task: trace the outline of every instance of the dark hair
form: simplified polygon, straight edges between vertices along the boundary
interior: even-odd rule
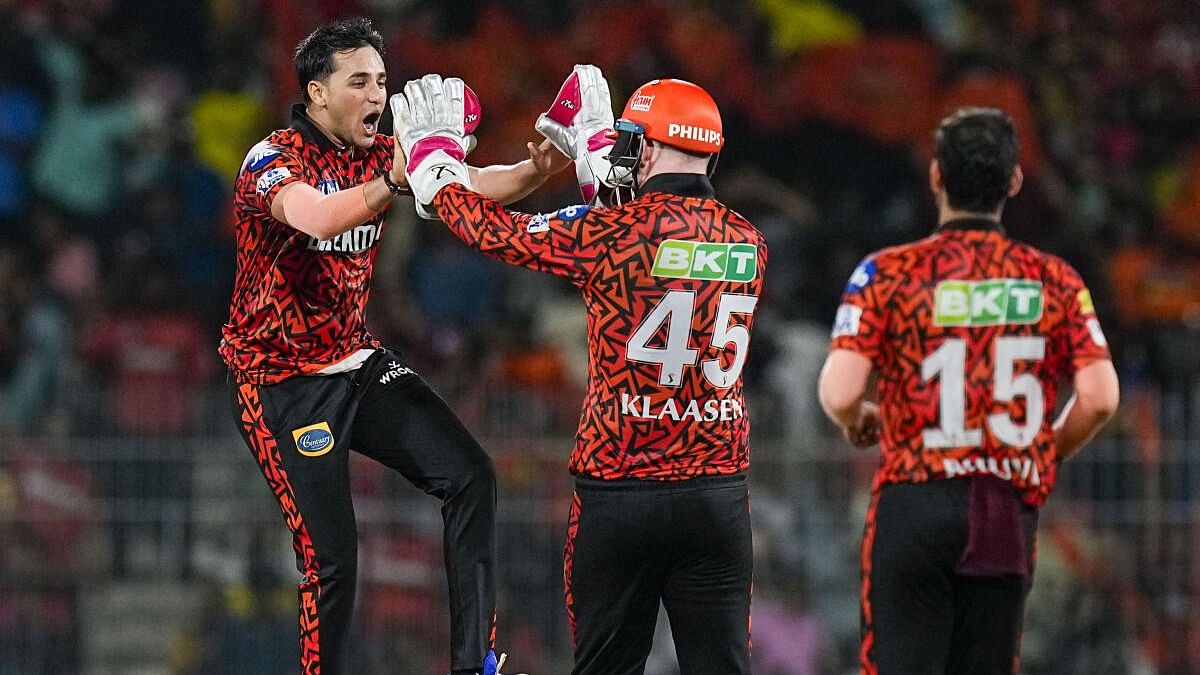
[[[381,56],[385,53],[382,36],[373,28],[370,20],[364,17],[357,17],[334,22],[320,26],[301,41],[296,47],[293,60],[300,88],[306,102],[310,100],[307,91],[307,84],[312,80],[322,81],[326,79],[335,71],[334,54],[367,46],[373,47]]]
[[[1000,109],[969,107],[958,110],[941,121],[935,133],[936,158],[939,164],[950,208],[975,212],[993,212],[1007,199],[1010,181],[1017,163],[1019,145],[1014,126],[1009,116]]]

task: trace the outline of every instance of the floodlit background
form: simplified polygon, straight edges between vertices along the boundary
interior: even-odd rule
[[[1123,378],[1123,408],[1102,436],[1068,465],[1041,522],[1037,577],[1026,621],[1023,673],[1200,673],[1200,26],[1197,0],[679,0],[486,2],[394,0],[0,0],[0,675],[294,673],[296,569],[281,516],[234,426],[216,347],[232,283],[231,182],[249,146],[286,122],[286,107],[299,95],[289,57],[296,42],[320,22],[357,13],[370,15],[387,40],[391,89],[428,71],[463,77],[483,99],[476,163],[519,160],[535,119],[576,61],[601,65],[619,107],[632,88],[653,77],[678,76],[706,86],[723,108],[728,144],[715,177],[718,194],[766,232],[772,256],[745,375],[751,398],[757,567],[753,617],[756,672],[766,675],[856,672],[858,544],[875,453],[849,449],[820,415],[813,390],[840,290],[862,254],[927,233],[935,222],[925,176],[934,124],[960,104],[1002,105],[1019,126],[1027,187],[1004,213],[1010,234],[1068,258],[1089,281]],[[495,458],[502,479],[500,643],[517,667],[540,675],[567,672],[571,648],[562,606],[561,553],[571,484],[565,468],[584,384],[583,318],[578,297],[564,282],[492,263],[413,214],[405,199],[395,204],[376,270],[370,315],[372,330],[436,384]],[[448,645],[437,504],[385,469],[363,460],[352,467],[362,546],[354,673],[444,673]],[[564,175],[519,206],[546,211],[577,201],[572,179]],[[675,672],[665,638],[647,672]]]

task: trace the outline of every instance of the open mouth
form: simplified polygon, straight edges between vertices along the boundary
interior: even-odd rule
[[[365,135],[369,137],[373,136],[377,133],[378,127],[378,122],[381,116],[381,112],[373,112],[365,117],[363,120],[363,130]]]

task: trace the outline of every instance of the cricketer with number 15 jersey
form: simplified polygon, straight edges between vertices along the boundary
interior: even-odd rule
[[[504,262],[565,277],[581,289],[586,308],[589,352],[588,388],[569,469],[574,475],[602,479],[683,480],[696,477],[734,474],[747,470],[749,422],[741,377],[767,259],[767,247],[761,234],[746,220],[717,201],[706,177],[688,174],[667,174],[648,179],[637,199],[614,208],[569,207],[552,214],[531,215],[507,212],[497,203],[456,184],[440,190],[434,205],[452,232],[469,245]]]
[[[832,348],[853,350],[870,359],[881,375],[877,386],[883,431],[880,441],[882,455],[873,490],[890,483],[916,483],[959,476],[992,475],[1011,482],[1031,506],[1041,506],[1053,488],[1057,469],[1052,418],[1057,396],[1057,380],[1110,355],[1088,291],[1077,272],[1063,260],[1007,238],[997,222],[979,219],[962,219],[946,223],[927,239],[881,251],[865,259],[852,275],[835,319]]]

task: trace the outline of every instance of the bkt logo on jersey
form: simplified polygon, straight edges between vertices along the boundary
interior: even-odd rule
[[[652,270],[653,276],[709,280],[723,280],[747,283],[755,278],[757,270],[757,247],[753,244],[740,244],[697,242],[681,240],[665,240],[658,249]]]
[[[981,281],[941,281],[935,291],[934,324],[940,326],[986,326],[1032,324],[1040,320],[1043,312],[1043,295],[1042,284],[1037,281],[1021,279],[992,279]]]
[[[316,457],[324,455],[331,451],[335,444],[335,440],[327,421],[316,424],[293,430],[292,434],[298,451],[303,455],[309,457]]]
[[[668,137],[677,137],[683,139],[693,140],[721,145],[721,133],[715,130],[692,125],[683,125],[675,123],[668,124]]]

